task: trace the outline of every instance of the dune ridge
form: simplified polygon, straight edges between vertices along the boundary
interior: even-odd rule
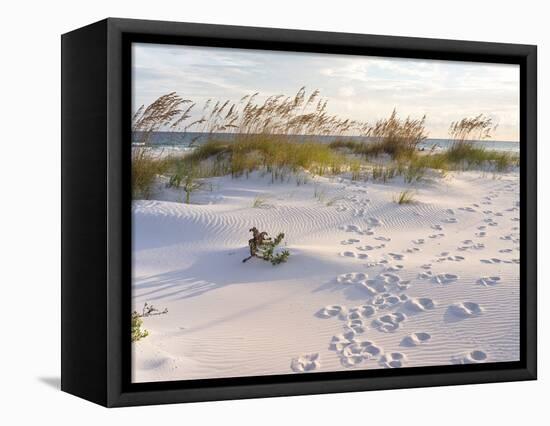
[[[311,183],[299,186],[293,181],[272,184],[255,172],[248,179],[210,178],[215,189],[194,194],[194,204],[182,204],[174,190],[162,188],[155,201],[133,201],[134,233],[133,306],[139,310],[145,301],[169,310],[168,314],[143,319],[150,336],[133,344],[133,380],[139,382],[275,374],[306,374],[322,371],[387,368],[468,363],[513,361],[519,359],[519,228],[518,169],[493,176],[470,170],[414,186],[416,203],[401,206],[392,201],[396,193],[410,187],[399,180],[388,183],[358,182],[345,178],[314,177]],[[248,251],[247,242],[252,225],[273,235],[283,231],[291,255],[287,263],[277,266],[255,259],[243,264]],[[267,208],[253,208],[253,199],[258,196],[266,198]]]

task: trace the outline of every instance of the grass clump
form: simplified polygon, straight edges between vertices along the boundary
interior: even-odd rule
[[[162,174],[167,170],[168,162],[160,156],[154,155],[150,149],[146,147],[134,147],[132,150],[132,167],[131,174],[133,198],[136,199],[142,198],[147,199],[152,195],[155,181],[158,175]]]
[[[480,114],[474,117],[468,117],[452,123],[449,129],[449,135],[454,141],[452,145],[444,154],[447,161],[462,169],[466,169],[480,167],[486,164],[492,165],[496,171],[505,171],[517,163],[518,159],[516,155],[509,153],[488,150],[473,144],[473,140],[483,140],[491,138],[492,132],[497,128],[490,117]]]
[[[188,204],[192,193],[202,188],[201,179],[217,176],[247,177],[255,171],[271,175],[271,183],[289,181],[294,176],[298,186],[308,182],[308,175],[337,175],[349,172],[352,181],[361,179],[386,182],[401,175],[408,184],[424,179],[428,168],[444,173],[448,170],[462,170],[491,166],[496,171],[506,171],[519,160],[515,155],[486,150],[473,144],[471,140],[482,140],[490,137],[495,127],[491,119],[483,115],[467,118],[451,123],[449,134],[453,144],[446,152],[418,153],[418,147],[428,136],[425,127],[426,118],[400,118],[394,108],[389,117],[377,121],[372,125],[364,121],[352,120],[329,114],[326,99],[321,99],[318,89],[308,94],[303,86],[294,96],[275,95],[267,97],[262,103],[257,101],[258,93],[244,96],[237,102],[208,100],[198,118],[189,123],[195,103],[172,92],[160,97],[149,106],[138,108],[132,119],[133,141],[140,146],[134,148],[132,154],[132,184],[134,198],[150,198],[156,178],[162,174],[169,175],[169,186],[184,189]],[[155,158],[151,153],[151,135],[158,131],[183,129],[211,135],[205,143],[195,146],[193,151],[180,158]],[[384,165],[370,166],[368,159],[386,154],[391,160]],[[324,143],[318,139],[324,136],[335,137],[331,143]]]
[[[414,192],[410,190],[401,191],[398,195],[393,198],[394,202],[400,205],[409,204],[415,203],[416,201],[414,196]]]
[[[264,170],[271,173],[273,182],[277,180],[284,180],[290,173],[297,174],[302,171],[307,171],[317,175],[337,174],[350,162],[346,157],[330,149],[329,145],[316,142],[306,142],[292,141],[287,137],[279,135],[237,135],[231,143],[210,141],[196,148],[194,152],[185,157],[185,161],[196,165],[208,160],[213,161],[214,169],[223,170],[229,170],[233,177],[239,177],[256,170]]]
[[[255,208],[267,208],[271,207],[270,203],[269,205],[266,199],[261,197],[262,196],[256,196],[253,201],[253,203],[252,207]]]
[[[185,203],[189,205],[191,194],[201,189],[206,186],[205,182],[199,179],[199,173],[197,168],[192,164],[182,161],[176,162],[175,170],[172,175],[171,174],[167,187],[180,188],[185,192]]]
[[[385,153],[396,159],[405,157],[409,157],[415,153],[418,145],[428,137],[425,127],[426,115],[419,119],[413,119],[409,117],[403,120],[399,118],[395,108],[389,118],[378,120],[373,127],[368,129],[367,135],[375,140],[375,142],[363,145],[362,150],[363,155],[367,156],[376,156]]]

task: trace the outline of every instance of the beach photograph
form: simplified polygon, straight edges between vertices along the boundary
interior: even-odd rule
[[[520,233],[519,144],[520,74],[518,65],[145,43],[132,43],[132,180],[132,261],[131,376],[134,383],[506,362],[520,360]]]

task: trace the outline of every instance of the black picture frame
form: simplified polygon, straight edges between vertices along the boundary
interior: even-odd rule
[[[537,326],[537,185],[537,46],[526,45],[414,38],[152,21],[109,18],[63,35],[62,40],[62,379],[62,390],[108,407],[372,390],[527,380],[536,380]],[[514,362],[317,373],[301,375],[284,375],[147,383],[130,383],[131,203],[130,180],[130,46],[131,42],[145,42],[378,56],[520,64],[520,250],[521,255],[520,274],[520,361]]]

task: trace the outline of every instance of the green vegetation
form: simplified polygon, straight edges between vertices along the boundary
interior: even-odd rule
[[[175,162],[175,169],[169,179],[168,187],[181,188],[185,193],[185,203],[190,204],[190,197],[193,192],[197,191],[205,186],[205,182],[198,180],[199,173],[197,167],[190,163],[184,162]]]
[[[192,193],[203,188],[205,178],[230,175],[234,178],[247,177],[253,172],[270,175],[272,183],[289,181],[293,176],[298,186],[309,183],[309,176],[330,176],[348,173],[352,180],[369,180],[386,182],[400,176],[406,183],[413,184],[436,172],[445,175],[448,171],[480,169],[503,173],[518,163],[518,155],[487,150],[474,144],[470,141],[488,139],[495,127],[490,118],[480,115],[451,123],[449,136],[453,143],[448,150],[441,152],[419,152],[418,147],[428,136],[425,127],[426,118],[400,118],[394,109],[389,117],[372,124],[338,117],[327,113],[327,100],[322,99],[317,89],[307,96],[305,88],[301,88],[294,97],[270,96],[262,103],[256,102],[257,93],[243,97],[239,102],[209,100],[205,105],[200,119],[187,123],[195,104],[172,93],[162,96],[146,108],[142,106],[133,117],[134,137],[141,145],[132,149],[132,185],[134,198],[149,198],[160,174],[168,180],[167,186],[184,190],[186,203],[190,202]],[[160,129],[189,130],[212,134],[212,138],[183,157],[158,158],[153,156],[149,147],[151,135]],[[216,140],[214,134],[218,132],[230,133],[232,137],[225,140]],[[318,136],[332,135],[336,139],[329,144],[320,142]],[[324,194],[315,193],[314,197],[323,202]]]
[[[285,249],[276,253],[275,250],[285,237],[284,233],[279,233],[274,240],[270,237],[268,237],[268,232],[260,232],[255,226],[248,231],[253,232],[253,237],[248,242],[250,252],[250,256],[242,260],[242,263],[246,262],[254,257],[270,262],[274,265],[286,262],[290,255],[289,251]]]
[[[395,202],[400,205],[407,204],[411,204],[415,202],[417,200],[415,200],[413,191],[409,190],[406,190],[401,192],[395,197],[394,198],[394,202]]]
[[[157,155],[156,157],[148,147],[138,147],[132,149],[132,174],[131,172],[133,199],[140,198],[148,199],[152,194],[156,178],[167,170],[168,163]]]
[[[166,308],[161,311],[154,307],[153,305],[146,302],[143,307],[141,313],[136,312],[138,311],[133,311],[131,315],[131,341],[136,342],[148,336],[149,332],[142,328],[143,324],[143,318],[151,316],[167,314],[169,310]]]
[[[266,199],[259,196],[256,196],[254,199],[252,207],[255,208],[269,208],[270,206],[270,204],[268,204]]]
[[[142,329],[143,321],[141,315],[137,313],[139,312],[133,311],[131,317],[131,341],[134,342],[138,341],[148,336],[148,330]]]
[[[279,252],[275,253],[275,250],[285,237],[284,233],[279,233],[275,239],[273,240],[266,241],[263,245],[259,247],[259,253],[261,258],[272,263],[272,265],[275,265],[286,262],[290,255],[289,251],[285,249]]]

